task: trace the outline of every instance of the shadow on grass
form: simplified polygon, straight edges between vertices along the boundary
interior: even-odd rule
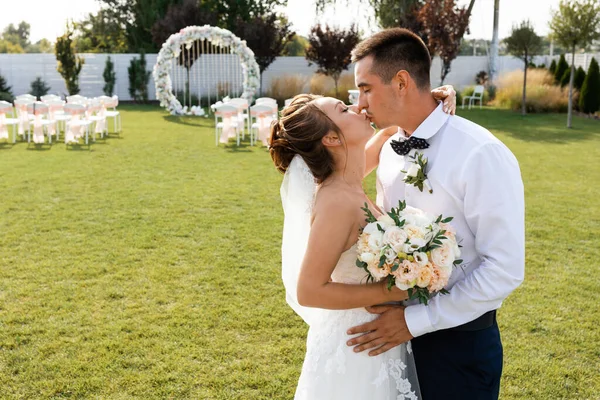
[[[214,120],[209,118],[188,116],[182,116],[166,115],[162,117],[165,121],[172,122],[179,124],[201,128],[212,127]]]
[[[600,125],[598,121],[577,116],[573,117],[571,129],[566,128],[567,114],[529,114],[524,116],[517,112],[500,109],[487,108],[482,109],[466,110],[458,109],[457,114],[478,124],[493,132],[498,131],[506,134],[516,139],[528,142],[541,142],[563,144],[578,141],[594,139],[600,136]]]
[[[16,144],[15,142],[14,144],[11,142],[2,142],[4,143],[0,143],[0,150],[9,150],[13,148]]]
[[[81,144],[70,144],[66,145],[66,150],[69,151],[86,151],[91,152],[93,151],[91,145],[92,144],[91,141],[89,145]]]

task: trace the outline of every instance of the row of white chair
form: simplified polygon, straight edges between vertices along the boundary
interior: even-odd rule
[[[9,102],[0,102],[0,139],[8,139],[7,126],[13,125],[13,143],[16,143],[16,130],[18,126],[18,133],[24,136],[26,130],[29,143],[32,137],[32,125],[33,127],[33,143],[45,143],[44,130],[50,143],[54,135],[59,139],[61,122],[65,133],[65,143],[75,143],[84,135],[81,131],[85,129],[85,143],[89,144],[89,136],[92,125],[94,125],[93,140],[96,140],[96,133],[100,133],[102,137],[108,134],[106,119],[112,117],[114,121],[115,132],[121,132],[121,121],[120,114],[116,109],[118,102],[118,97],[103,96],[96,98],[87,98],[78,95],[67,97],[67,104],[56,95],[41,96],[42,102],[37,102],[35,97],[31,95],[22,95],[16,97],[14,103],[17,118],[7,118],[5,114],[14,114],[12,106]]]
[[[228,99],[224,102],[218,102],[213,106],[215,117],[215,140],[217,147],[219,142],[226,143],[230,138],[235,137],[238,147],[240,142],[240,134],[242,139],[245,137],[244,127],[246,127],[250,136],[251,145],[253,145],[257,139],[268,145],[268,133],[270,125],[273,120],[278,118],[278,107],[275,99],[267,98],[261,98],[257,99],[254,106],[248,108],[248,100],[240,98]]]

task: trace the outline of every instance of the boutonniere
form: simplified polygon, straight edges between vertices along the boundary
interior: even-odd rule
[[[409,156],[410,161],[409,162],[409,166],[407,170],[400,171],[406,174],[403,180],[406,184],[412,185],[418,188],[422,193],[424,186],[430,193],[434,193],[432,189],[427,176],[427,167],[428,161],[426,157],[421,153],[416,152],[414,155]]]

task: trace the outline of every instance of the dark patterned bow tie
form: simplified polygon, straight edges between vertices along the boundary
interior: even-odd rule
[[[406,140],[402,141],[392,140],[391,146],[396,153],[403,156],[407,155],[412,149],[426,149],[430,146],[425,139],[415,137],[411,137]]]

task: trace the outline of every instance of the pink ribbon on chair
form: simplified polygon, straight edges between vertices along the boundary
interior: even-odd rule
[[[38,113],[37,111],[34,112],[33,133],[33,139],[34,143],[38,144],[42,143],[43,144],[45,142],[43,129],[42,118],[42,113]]]
[[[77,110],[70,109],[69,113],[71,116],[71,120],[67,123],[68,127],[65,133],[65,142],[68,143],[73,142],[77,142],[79,138],[83,137],[82,130],[83,126],[78,124],[81,119],[81,116],[85,114],[85,109]]]
[[[101,118],[101,119],[96,122],[95,127],[95,133],[99,133],[101,134],[105,131],[106,127],[106,108],[105,104],[101,104],[100,108],[97,114],[97,116]]]
[[[0,139],[9,139],[8,128],[6,124],[6,116],[4,111],[0,109]]]
[[[27,104],[16,104],[15,106],[17,111],[19,124],[18,122],[18,134],[24,136],[25,132],[29,130],[29,122],[30,124],[27,108]]]
[[[272,113],[257,113],[258,131],[258,139],[261,140],[264,146],[268,146],[269,135],[271,122],[273,121]]]
[[[237,122],[234,119],[237,113],[238,112],[226,112],[218,111],[217,115],[221,116],[223,125],[222,132],[219,140],[221,144],[222,143],[227,143],[229,139],[236,136],[236,126]]]
[[[59,104],[49,104],[48,107],[48,115],[50,120],[55,121],[56,112],[62,110],[63,106]],[[49,125],[49,135],[55,135],[56,133],[56,124],[53,124]]]

